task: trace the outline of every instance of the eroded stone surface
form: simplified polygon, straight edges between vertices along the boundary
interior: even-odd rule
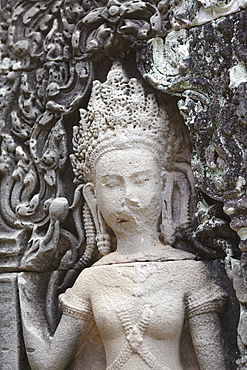
[[[20,369],[28,368],[28,365],[25,359],[22,333],[19,316],[20,314],[17,279],[19,274],[15,273],[0,273],[0,294],[1,298],[0,311],[0,357],[1,369],[5,370],[12,369]]]
[[[218,237],[212,232],[213,238],[207,239],[217,251],[223,250],[227,257],[226,262],[230,277],[237,280],[234,284],[237,289],[241,305],[241,317],[239,329],[239,343],[242,357],[239,365],[242,370],[246,365],[246,342],[242,333],[246,331],[246,304],[241,292],[245,291],[246,283],[245,273],[246,257],[246,239],[245,235],[246,223],[245,209],[246,201],[246,134],[245,130],[246,104],[246,41],[245,36],[246,10],[232,15],[220,18],[203,26],[188,30],[172,31],[165,40],[163,53],[160,39],[154,40],[153,45],[154,50],[152,67],[144,64],[143,73],[147,72],[146,77],[159,89],[184,97],[178,104],[181,112],[190,130],[194,145],[192,165],[197,185],[202,192],[197,214],[199,223],[196,233],[201,241],[206,230],[219,230]],[[224,230],[228,223],[241,239],[238,243],[236,235],[228,233],[227,242],[224,241]],[[213,205],[208,204],[204,194],[220,202]],[[237,244],[242,252],[241,260],[231,259],[239,254],[236,248]],[[238,284],[242,278],[242,289]],[[222,211],[229,216],[228,221]],[[235,273],[230,273],[230,266]]]
[[[81,344],[86,341],[92,320],[96,323],[104,346],[106,358],[106,369],[183,369],[180,354],[180,337],[186,319],[188,322],[194,348],[200,369],[216,368],[227,369],[218,314],[223,314],[228,300],[228,293],[217,284],[202,261],[196,261],[193,254],[165,245],[166,239],[170,237],[170,229],[166,230],[167,208],[171,205],[166,196],[174,185],[169,179],[169,172],[181,171],[173,154],[168,162],[165,156],[168,140],[172,138],[167,115],[163,107],[158,105],[153,94],[147,95],[141,84],[135,79],[126,80],[120,65],[116,64],[109,73],[106,83],[95,82],[87,110],[81,111],[80,127],[75,128],[75,153],[73,163],[78,181],[84,178],[87,182],[82,190],[88,207],[87,217],[93,220],[96,229],[87,230],[90,243],[85,253],[92,254],[96,246],[103,257],[91,267],[81,273],[73,287],[60,296],[62,316],[53,336],[41,328],[36,321],[32,298],[27,300],[28,289],[32,292],[36,284],[32,274],[25,274],[20,278],[23,331],[30,365],[34,369],[62,369],[72,360]],[[126,111],[125,118],[115,122],[116,104],[120,113]],[[111,253],[111,236],[116,238],[116,251]],[[144,120],[142,110],[150,112],[150,120]],[[181,217],[177,222],[177,227],[184,221]],[[177,220],[170,218],[170,223]]]
[[[246,368],[246,283],[245,279],[246,221],[245,169],[246,63],[246,19],[246,0],[218,1],[183,0],[179,1],[95,1],[24,1],[2,0],[0,61],[1,147],[0,163],[1,185],[0,212],[0,271],[26,271],[19,283],[24,330],[38,337],[43,333],[47,342],[55,330],[59,318],[57,296],[73,283],[82,268],[91,264],[102,254],[106,265],[132,264],[158,262],[163,266],[178,259],[178,251],[172,247],[164,247],[165,241],[204,258],[223,258],[226,254],[226,268],[234,286],[241,308],[239,331],[240,369]],[[163,244],[156,241],[155,248],[148,248],[156,232],[147,233],[150,227],[154,230],[155,216],[153,224],[145,220],[143,228],[138,209],[148,204],[152,191],[146,189],[145,197],[138,193],[130,202],[133,221],[126,210],[109,212],[110,202],[101,203],[103,217],[99,217],[98,202],[92,196],[94,185],[86,186],[84,192],[89,204],[82,202],[83,177],[94,182],[94,160],[84,162],[83,150],[91,151],[90,145],[96,142],[82,135],[82,126],[74,135],[75,155],[78,161],[75,172],[79,183],[77,189],[72,185],[73,173],[68,159],[72,149],[72,126],[78,125],[79,117],[78,108],[81,108],[81,126],[95,123],[94,133],[104,145],[105,120],[115,128],[138,126],[135,135],[124,128],[115,152],[116,162],[122,152],[127,173],[130,156],[141,167],[145,167],[147,158],[152,162],[162,158],[163,170],[160,183],[162,198],[162,217],[158,222]],[[117,98],[110,92],[116,88],[113,73],[112,86],[105,84],[104,94],[100,81],[104,81],[113,59],[123,58],[127,76],[142,79],[136,68],[136,61],[149,72],[154,59],[156,70],[148,80],[157,89],[186,98],[179,105],[191,134],[194,151],[193,165],[197,188],[201,188],[198,201],[197,226],[194,221],[194,181],[190,165],[190,143],[175,106],[176,98],[160,94],[159,101],[165,103],[167,112],[154,102],[153,95],[143,97],[141,84],[134,79],[126,87],[129,97],[119,92]],[[71,367],[77,369],[82,362],[86,368],[101,369],[105,367],[104,351],[95,327]],[[234,369],[237,307],[231,292],[230,306],[224,319],[234,323],[223,332],[227,342],[224,351],[228,366]],[[106,225],[104,218],[110,223],[116,215],[116,229],[127,232],[129,221],[135,230],[145,230],[145,243],[128,239],[126,253],[119,252],[121,238],[118,237],[118,250],[110,254],[106,253],[116,249],[116,238]],[[133,329],[124,336],[139,362],[142,347],[147,330],[140,334],[139,321],[132,322]],[[141,147],[142,127],[159,125],[158,114],[165,123],[153,146]],[[65,325],[66,336],[60,335],[60,349],[66,337],[71,344],[76,332],[70,332],[71,321]],[[183,368],[199,367],[192,355],[183,362]],[[133,180],[124,173],[127,179],[120,181],[122,189],[133,188]],[[11,349],[14,362],[20,354],[17,341],[13,341]],[[96,79],[93,90],[102,95],[98,109],[99,96],[88,98],[92,83]],[[208,326],[201,320],[194,326],[203,333]],[[16,308],[13,333],[21,321]],[[151,39],[156,54],[152,58],[147,40]],[[180,250],[181,263],[192,255]],[[212,268],[209,275],[217,284],[224,281],[225,277],[213,279]],[[123,148],[127,141],[137,150],[128,153],[129,148]],[[3,341],[9,341],[9,331],[4,331]],[[239,246],[243,252],[239,262],[238,235],[241,239]],[[35,339],[27,348],[31,357]],[[15,288],[12,289],[13,306],[16,301]],[[155,208],[149,201],[150,214],[154,214]],[[102,153],[101,164],[110,159]],[[166,146],[165,156],[157,147]],[[96,193],[106,194],[98,185]],[[95,362],[91,363],[91,350],[95,355]],[[72,359],[68,348],[64,355]],[[45,356],[50,352],[44,349],[41,355]],[[26,370],[28,365],[22,363],[20,367]],[[160,201],[153,199],[158,209]],[[154,147],[157,154],[151,159]],[[9,356],[4,362],[8,368]],[[121,177],[121,165],[117,175]],[[187,337],[184,349],[190,341]]]

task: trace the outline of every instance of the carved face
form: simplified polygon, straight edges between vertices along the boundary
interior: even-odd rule
[[[99,210],[107,224],[117,233],[140,233],[148,229],[153,231],[157,229],[157,225],[161,210],[161,189],[160,170],[154,155],[148,148],[127,148],[125,149],[113,150],[102,155],[99,159],[96,164],[95,193]]]

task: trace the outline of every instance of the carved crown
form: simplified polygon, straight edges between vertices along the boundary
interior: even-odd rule
[[[77,182],[84,182],[93,181],[94,168],[97,158],[107,151],[129,147],[148,145],[157,156],[163,166],[167,160],[167,152],[169,128],[169,122],[167,113],[163,107],[157,104],[154,94],[146,94],[142,85],[135,77],[128,80],[119,64],[115,64],[108,74],[106,82],[102,83],[98,80],[94,81],[91,95],[87,109],[80,109],[80,113],[81,119],[78,127],[74,127],[73,143],[74,154],[70,156]]]

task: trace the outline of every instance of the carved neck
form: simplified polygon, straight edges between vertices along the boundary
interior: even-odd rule
[[[116,234],[117,238],[117,252],[121,254],[121,255],[146,254],[158,252],[159,247],[160,249],[161,242],[159,241],[158,234],[156,230],[152,231],[148,230],[143,232],[134,234],[118,233]]]

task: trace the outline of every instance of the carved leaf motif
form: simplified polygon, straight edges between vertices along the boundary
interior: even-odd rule
[[[44,176],[44,180],[46,181],[49,186],[54,186],[56,183],[56,175],[54,170],[47,170],[47,171]]]
[[[21,216],[29,216],[35,213],[36,210],[39,204],[39,195],[37,194],[35,195],[34,195],[30,202],[27,202],[23,204],[18,205],[16,209],[16,212]]]
[[[162,21],[164,17],[157,6],[155,1],[143,2],[145,1],[132,1],[128,0],[123,2],[115,1],[110,1],[104,6],[92,9],[82,20],[75,30],[73,37],[73,43],[78,48],[78,52],[82,54],[84,58],[88,59],[93,55],[99,56],[101,53],[108,55],[127,50],[136,42],[150,38],[156,34],[163,35],[166,33],[165,25]]]

